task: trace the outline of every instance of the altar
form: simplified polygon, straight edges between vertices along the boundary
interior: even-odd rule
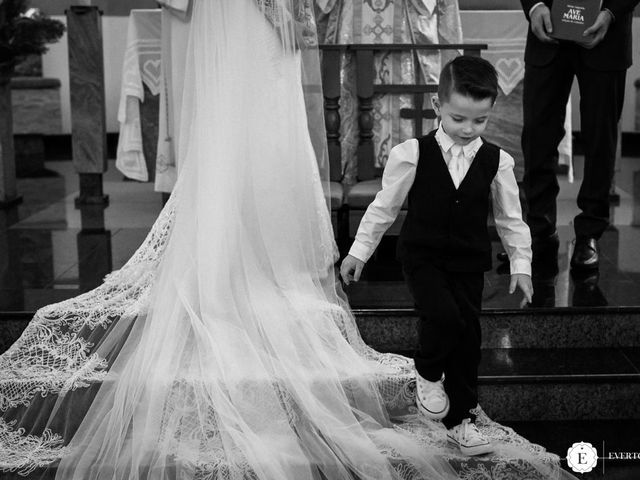
[[[120,137],[117,156],[117,166],[127,177],[141,181],[154,181],[156,191],[170,193],[176,180],[177,133],[173,127],[181,96],[180,66],[169,64],[185,60],[180,50],[186,41],[186,24],[176,15],[156,9],[152,10],[132,10],[129,22],[128,37],[122,76],[122,87],[118,117],[120,124]],[[515,158],[517,179],[522,180],[524,168],[520,140],[522,125],[522,82],[524,74],[524,51],[528,24],[520,8],[509,10],[457,10],[446,11],[446,21],[428,28],[419,23],[414,33],[424,30],[427,43],[444,43],[460,39],[454,32],[461,30],[463,42],[469,44],[487,44],[489,48],[481,53],[496,67],[499,77],[500,93],[485,136],[502,147]],[[386,161],[390,140],[399,141],[412,134],[411,124],[404,120],[394,121],[394,108],[408,103],[404,97],[398,95],[398,101],[391,99],[386,103],[377,98],[375,121],[376,166],[382,167]],[[343,87],[341,103],[341,137],[343,161],[344,184],[353,184],[357,176],[354,159],[357,142],[357,120],[353,106],[345,106],[350,93],[352,102],[356,95]],[[372,42],[409,41],[409,26],[395,17],[412,14],[407,6],[396,10],[390,18],[407,30],[395,35],[389,29],[365,31],[381,37],[362,39]],[[565,124],[566,135],[559,148],[559,163],[568,166],[570,181],[572,177],[571,113],[569,101]],[[332,42],[355,41],[353,30],[359,23],[352,19],[347,23],[350,34],[343,38],[339,36],[339,22],[331,23],[331,15],[338,7],[334,1],[334,8],[325,7],[328,17],[325,41],[331,38],[330,31],[334,29]],[[423,71],[433,73],[441,63],[440,57],[424,57]],[[437,2],[430,2],[431,10],[416,10],[421,18],[433,13]],[[343,82],[354,83],[352,75],[343,75]],[[437,82],[437,78],[431,76],[426,82]],[[141,109],[150,111],[148,115],[141,114]],[[405,60],[402,72],[407,69]]]

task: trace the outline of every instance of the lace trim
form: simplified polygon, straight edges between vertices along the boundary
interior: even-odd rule
[[[283,13],[284,7],[278,5],[278,0],[255,0],[260,10],[264,15],[267,20],[276,28],[281,28],[284,24]]]
[[[63,446],[62,438],[48,429],[44,430],[42,436],[26,435],[24,428],[14,429],[16,422],[6,423],[0,416],[0,470],[15,472],[24,476],[28,475],[38,468],[44,467],[58,460],[69,453],[69,448]]]
[[[96,289],[71,299],[44,307],[38,311],[21,336],[0,358],[0,370],[6,375],[0,382],[0,412],[18,406],[29,406],[34,396],[39,393],[43,396],[67,392],[104,379],[107,361],[92,352],[94,344],[86,339],[91,332],[98,328],[106,329],[116,319],[131,319],[147,310],[150,289],[173,225],[177,195],[172,195],[143,243],[124,267],[107,275],[103,284]]]
[[[302,44],[306,47],[316,47],[318,43],[317,38],[315,34],[316,28],[315,16],[313,10],[313,2],[310,0],[297,0],[292,7],[293,11],[289,10],[286,5],[286,1],[278,0],[255,0],[258,7],[270,24],[280,33],[286,28],[295,28],[296,41]],[[292,30],[289,34],[295,33]]]

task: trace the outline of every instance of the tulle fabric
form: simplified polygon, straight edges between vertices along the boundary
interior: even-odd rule
[[[557,458],[478,413],[479,423],[496,441],[497,453],[484,461],[469,461],[447,446],[444,427],[414,413],[412,362],[408,358],[377,353],[364,344],[335,280],[336,250],[322,183],[325,173],[324,130],[316,128],[322,105],[313,30],[308,1],[195,0],[192,9],[179,136],[180,172],[174,192],[144,244],[123,269],[110,275],[101,287],[78,298],[42,309],[17,343],[0,358],[0,409],[0,468],[30,475],[53,466],[58,480],[218,479],[447,479],[480,474],[490,465],[512,478],[560,478],[569,475],[559,469]]]
[[[175,222],[157,276],[146,315],[138,317],[70,446],[74,453],[62,460],[56,478],[196,478],[199,472],[215,472],[224,478],[244,478],[249,471],[257,478],[285,479],[340,478],[393,478],[393,469],[376,444],[376,432],[390,424],[375,382],[376,364],[356,353],[338,327],[346,313],[337,300],[333,279],[334,245],[314,151],[307,128],[301,77],[301,50],[290,33],[292,9],[266,4],[262,13],[252,0],[205,0],[194,3],[180,135],[183,165],[175,195]],[[419,463],[425,478],[440,478],[445,465],[424,458]]]

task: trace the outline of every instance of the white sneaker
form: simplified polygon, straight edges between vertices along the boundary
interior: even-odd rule
[[[447,435],[449,441],[457,445],[463,454],[469,456],[481,455],[489,453],[493,451],[493,447],[490,442],[468,418],[463,420],[461,424],[449,429]]]
[[[441,419],[445,417],[449,411],[449,400],[443,386],[444,374],[440,380],[433,382],[427,380],[416,373],[416,403],[419,410],[427,417],[433,419]]]

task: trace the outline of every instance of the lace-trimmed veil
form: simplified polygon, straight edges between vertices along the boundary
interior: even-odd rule
[[[364,344],[335,279],[336,250],[321,181],[328,179],[317,46],[311,0],[193,0],[179,135],[179,176],[174,192],[143,244],[123,268],[109,275],[100,287],[81,296],[40,309],[19,340],[0,359],[0,469],[24,475],[49,475],[48,465],[55,466],[57,479],[349,479],[441,479],[482,468],[482,464],[465,461],[447,447],[442,424],[422,420],[413,409],[412,361],[401,356],[377,353]],[[480,415],[501,443],[492,464],[527,478],[559,478],[558,458]]]

